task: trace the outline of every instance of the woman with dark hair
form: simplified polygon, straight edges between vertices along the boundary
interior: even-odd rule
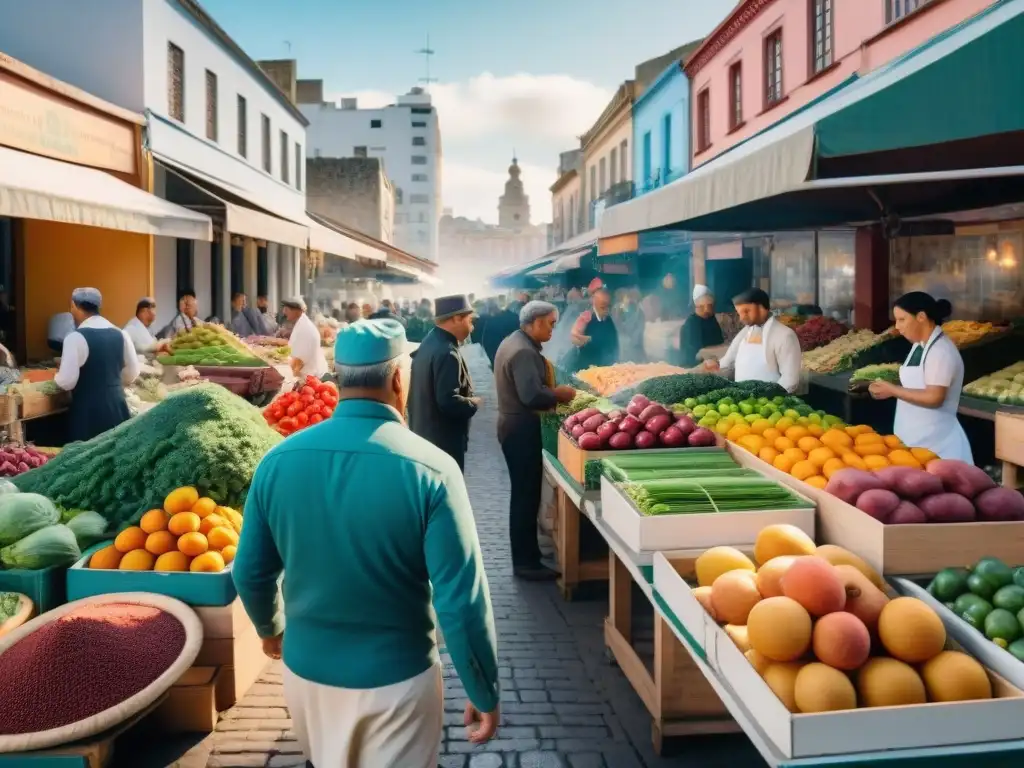
[[[941,323],[952,313],[951,303],[944,299],[937,300],[927,293],[915,291],[903,295],[894,302],[893,311],[896,329],[912,344],[911,351],[899,371],[900,385],[878,380],[870,385],[869,391],[875,399],[897,398],[893,432],[909,447],[927,448],[943,459],[957,459],[973,464],[971,447],[957,416],[964,375],[964,364],[955,344],[942,332]]]

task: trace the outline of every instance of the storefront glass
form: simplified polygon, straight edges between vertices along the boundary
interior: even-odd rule
[[[1024,238],[1024,231],[1010,231],[992,235],[946,236],[926,236],[895,239],[891,245],[890,258],[890,295],[895,298],[907,292],[918,290],[927,292],[938,298],[947,298],[953,304],[953,317],[957,319],[989,321],[1005,321],[1020,316],[1024,293],[1020,262]]]
[[[818,292],[817,303],[825,314],[845,323],[852,324],[854,303],[855,235],[853,231],[818,232]]]
[[[785,233],[771,236],[771,296],[773,308],[784,310],[796,305],[812,305],[817,303],[817,266],[815,256],[815,233]]]

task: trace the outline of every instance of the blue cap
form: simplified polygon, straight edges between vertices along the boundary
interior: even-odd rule
[[[81,287],[73,290],[71,300],[76,304],[88,303],[98,308],[102,305],[102,296],[98,289],[90,287]]]
[[[393,319],[370,319],[358,321],[341,330],[337,335],[335,347],[335,364],[346,366],[365,366],[383,363],[396,358],[406,352],[406,337],[405,330],[401,323]]]

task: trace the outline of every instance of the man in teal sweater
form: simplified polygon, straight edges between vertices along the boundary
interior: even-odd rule
[[[453,458],[407,429],[403,420],[406,392],[404,328],[395,320],[360,321],[338,333],[335,356],[341,396],[332,418],[291,436],[268,453],[254,473],[232,575],[241,599],[263,642],[267,656],[284,659],[285,694],[299,742],[315,768],[433,768],[437,763],[443,720],[442,680],[435,631],[435,614],[468,697],[465,718],[472,742],[481,743],[492,737],[497,727],[499,694],[495,630],[489,593],[473,516],[462,474]]]

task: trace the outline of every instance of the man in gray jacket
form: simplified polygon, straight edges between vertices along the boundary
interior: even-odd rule
[[[555,385],[553,368],[541,353],[542,344],[549,340],[559,315],[555,306],[547,302],[530,301],[519,311],[520,328],[503,340],[495,355],[494,370],[498,408],[498,437],[508,468],[511,482],[510,505],[510,541],[514,573],[517,577],[534,581],[553,580],[559,576],[558,572],[543,565],[537,539],[537,517],[541,497],[543,473],[540,413],[572,400],[577,394],[572,387]]]

